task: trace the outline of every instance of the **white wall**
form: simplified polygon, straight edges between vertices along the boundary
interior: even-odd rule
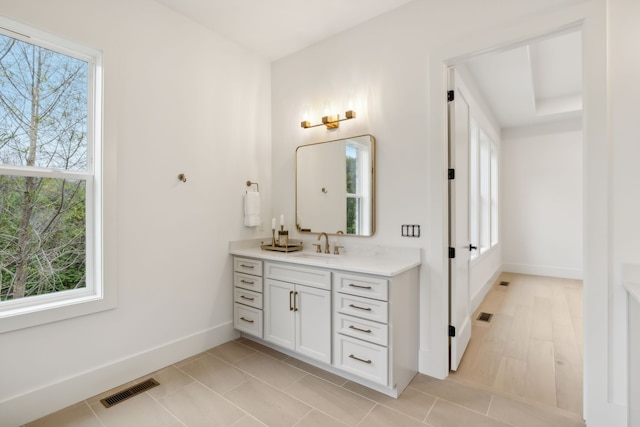
[[[501,170],[502,258],[504,271],[529,274],[582,279],[583,239],[583,193],[582,142],[583,138],[581,120],[572,120],[531,127],[507,129],[502,132]]]
[[[0,335],[0,365],[4,367],[0,382],[0,425],[16,425],[75,402],[230,339],[235,333],[232,328],[232,305],[231,266],[227,242],[263,234],[242,226],[242,197],[247,179],[260,183],[265,223],[270,219],[270,65],[262,59],[149,0],[55,0],[0,0],[1,14],[104,51],[105,150],[110,163],[107,170],[106,228],[109,240],[118,244],[106,250],[115,256],[106,263],[107,274],[118,289],[118,307],[113,310]],[[185,172],[188,181],[182,184],[176,177]]]

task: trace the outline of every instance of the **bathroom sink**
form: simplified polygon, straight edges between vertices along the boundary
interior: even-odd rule
[[[301,258],[312,260],[322,261],[326,262],[338,259],[340,255],[325,254],[321,253],[307,252],[297,252],[291,254],[292,257]]]
[[[300,258],[300,260],[305,260],[311,262],[326,264],[339,264],[342,259],[340,255],[325,254],[316,252],[296,252],[289,255],[294,258]]]

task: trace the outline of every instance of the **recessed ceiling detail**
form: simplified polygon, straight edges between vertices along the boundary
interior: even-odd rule
[[[473,58],[459,66],[463,73],[480,92],[501,127],[510,128],[580,117],[582,110],[582,46],[581,31],[577,30],[533,42],[527,45],[496,53],[491,53]]]

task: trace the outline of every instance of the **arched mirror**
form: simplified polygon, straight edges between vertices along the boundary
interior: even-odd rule
[[[372,236],[375,231],[375,139],[371,134],[299,146],[296,150],[296,228],[301,232],[355,235],[360,236]]]

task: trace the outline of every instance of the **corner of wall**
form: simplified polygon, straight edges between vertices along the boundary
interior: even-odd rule
[[[233,324],[229,322],[201,332],[131,356],[60,381],[4,401],[0,402],[0,412],[2,416],[0,423],[4,426],[19,426],[125,383],[149,374],[155,371],[238,337],[238,332],[233,329]]]

